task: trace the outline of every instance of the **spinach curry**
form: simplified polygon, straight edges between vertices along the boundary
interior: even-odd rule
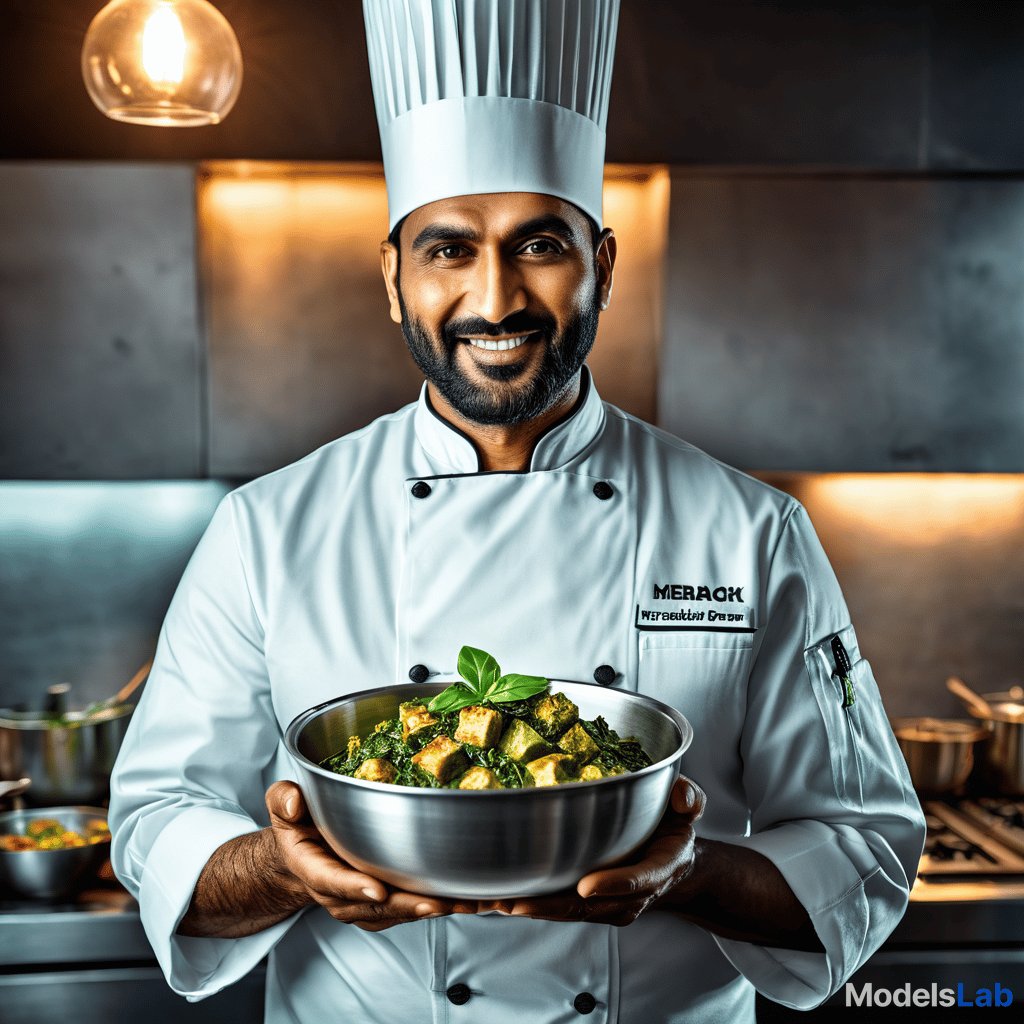
[[[563,693],[550,693],[546,678],[501,673],[493,656],[465,646],[458,657],[461,680],[429,701],[412,701],[401,704],[397,717],[381,722],[366,738],[351,737],[347,749],[323,760],[321,766],[344,776],[421,788],[493,789],[551,785],[593,780],[638,770],[653,763],[634,737],[621,739],[602,717],[581,721],[577,707]]]

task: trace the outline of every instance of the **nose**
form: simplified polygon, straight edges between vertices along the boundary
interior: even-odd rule
[[[518,269],[507,261],[500,252],[487,248],[480,252],[474,262],[472,280],[467,295],[469,311],[491,323],[499,323],[510,315],[527,308],[527,297],[522,276]]]

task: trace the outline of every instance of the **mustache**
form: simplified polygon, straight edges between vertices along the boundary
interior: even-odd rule
[[[519,311],[496,323],[477,317],[464,317],[448,321],[441,330],[445,344],[450,348],[459,343],[463,336],[499,337],[503,335],[543,332],[553,335],[557,330],[557,324],[553,316]]]

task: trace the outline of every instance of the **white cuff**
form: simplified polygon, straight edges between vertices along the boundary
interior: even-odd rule
[[[227,841],[258,829],[249,816],[213,807],[192,807],[175,816],[162,830],[151,848],[143,873],[139,895],[141,920],[159,963],[172,990],[194,1001],[214,994],[247,974],[277,943],[295,919],[295,915],[257,934],[237,939],[204,938],[175,935],[175,930],[188,908],[198,877],[214,852]]]
[[[775,864],[807,912],[825,950],[824,954],[761,946],[715,936],[716,942],[730,962],[767,998],[795,1009],[811,1009],[824,1001],[860,963],[868,930],[869,910],[865,889],[865,880],[879,869],[863,839],[850,840],[821,822],[790,822],[748,837],[728,840],[734,844],[758,851]]]

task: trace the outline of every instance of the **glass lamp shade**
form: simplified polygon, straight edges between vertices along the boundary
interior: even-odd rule
[[[205,0],[112,0],[93,19],[86,34],[81,59],[82,74],[90,97],[103,113],[116,120],[144,125],[188,127],[219,123],[233,107],[242,83],[242,55],[233,30],[221,13]]]

